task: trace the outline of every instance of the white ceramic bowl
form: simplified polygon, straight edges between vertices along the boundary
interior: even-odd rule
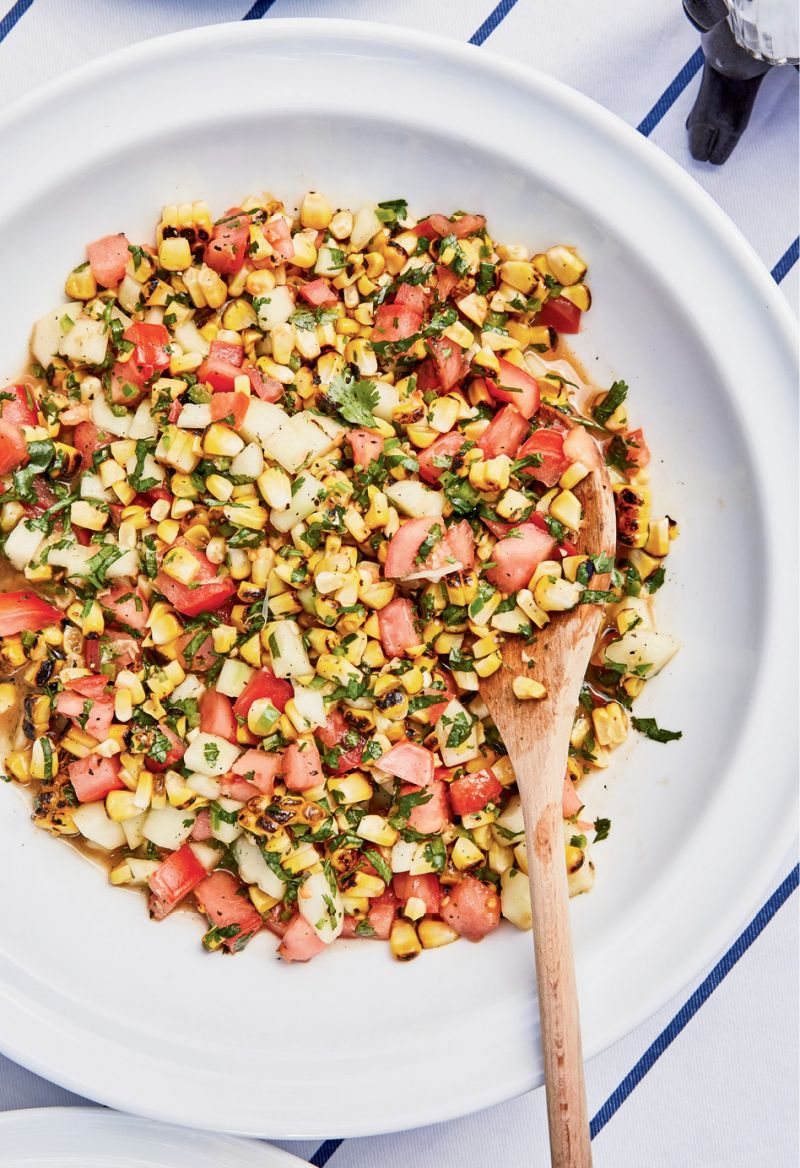
[[[59,301],[65,272],[82,257],[85,242],[112,230],[149,236],[162,203],[204,197],[219,212],[250,190],[270,188],[291,200],[313,186],[342,206],[406,195],[414,211],[485,210],[496,237],[540,247],[554,241],[573,242],[588,259],[594,300],[579,346],[600,381],[617,374],[630,382],[632,412],[654,448],[653,498],[682,525],[661,604],[661,620],[686,646],[640,704],[685,737],[667,747],[641,740],[596,783],[590,806],[613,820],[612,837],[596,848],[597,888],[572,905],[587,1056],[609,1045],[672,997],[715,956],[748,917],[791,842],[794,793],[789,728],[794,723],[792,608],[796,591],[791,528],[794,363],[792,322],[780,294],[742,238],[703,193],[657,149],[582,96],[482,51],[403,31],[355,23],[272,21],[209,28],[136,46],[57,81],[1,116],[0,149],[7,181],[0,185],[0,254],[15,295],[4,297],[0,375],[18,371],[30,322]],[[0,1044],[9,1055],[77,1091],[120,1108],[187,1124],[276,1137],[355,1135],[439,1121],[505,1099],[542,1081],[530,938],[506,926],[479,947],[461,943],[398,966],[383,946],[352,942],[303,968],[279,964],[266,934],[234,960],[201,952],[197,922],[185,914],[151,925],[140,897],[111,889],[92,866],[32,828],[16,791],[0,791],[0,885],[5,891],[0,947]]]

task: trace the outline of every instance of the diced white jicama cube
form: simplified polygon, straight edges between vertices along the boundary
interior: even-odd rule
[[[313,419],[316,425],[320,427],[328,436],[334,444],[342,440],[344,436],[348,431],[349,428],[334,419],[322,414],[313,413]]]
[[[196,857],[206,870],[210,871],[218,865],[222,858],[222,854],[219,849],[213,847],[207,843],[197,842],[190,842],[189,846],[194,853]]]
[[[134,313],[142,299],[142,294],[143,284],[136,280],[130,275],[126,273],[119,285],[117,291],[117,298],[119,303],[124,310],[129,313]]]
[[[287,322],[294,311],[295,305],[293,296],[288,286],[278,286],[265,294],[256,298],[254,302],[256,309],[260,328],[265,331],[269,331],[279,325]]]
[[[160,865],[160,861],[128,857],[126,861],[131,873],[132,878],[129,883],[140,884],[146,884],[150,878]]]
[[[186,786],[204,798],[216,800],[220,793],[220,783],[215,779],[197,772],[192,772],[185,780]]]
[[[176,688],[171,695],[171,701],[174,702],[185,700],[187,698],[194,698],[198,697],[203,693],[205,688],[203,684],[195,674],[190,673],[185,678]]]
[[[501,914],[518,928],[526,931],[532,928],[532,913],[529,880],[527,876],[517,868],[511,868],[501,875]]]
[[[140,439],[158,436],[158,424],[151,414],[149,398],[145,398],[139,404],[134,414],[130,427],[128,436],[133,439]]]
[[[85,577],[89,560],[97,553],[97,546],[84,546],[72,542],[63,547],[50,546],[47,550],[47,564],[65,569],[66,577],[80,580]]]
[[[138,574],[140,565],[139,557],[135,550],[130,549],[121,556],[106,567],[105,574],[107,579],[121,579],[135,576]],[[97,549],[95,546],[94,550],[96,553]]]
[[[259,847],[245,836],[240,834],[232,846],[232,850],[237,863],[242,880],[247,884],[255,884],[267,895],[281,900],[285,890],[285,884],[265,860]]]
[[[410,479],[389,483],[384,488],[384,492],[392,504],[403,514],[413,518],[438,517],[443,515],[445,499],[444,492],[432,490],[419,481]]]
[[[6,557],[17,570],[23,571],[38,553],[44,541],[44,536],[42,532],[30,527],[28,520],[20,520],[7,536],[4,549]]]
[[[436,724],[435,730],[444,765],[450,768],[461,765],[479,756],[479,747],[477,728],[478,724],[458,700],[452,699]]]
[[[210,425],[212,421],[211,408],[210,403],[188,403],[182,408],[177,420],[177,427],[187,429],[204,429]]]
[[[521,801],[519,795],[512,794],[505,808],[495,821],[496,825],[504,830],[503,844],[515,842],[507,837],[509,833],[513,837],[524,838],[524,819]]]
[[[59,353],[61,345],[70,326],[69,321],[74,322],[83,310],[82,302],[70,302],[47,314],[34,324],[30,344],[31,350],[37,362],[45,369]]]
[[[194,825],[195,816],[193,812],[169,806],[162,808],[152,808],[147,812],[142,831],[143,837],[159,847],[170,850],[178,849],[188,838]]]
[[[230,770],[240,752],[237,746],[216,735],[199,732],[191,743],[184,756],[183,763],[188,769],[212,777],[224,775]]]
[[[263,441],[264,449],[267,455],[291,473],[298,471],[306,462],[310,462],[331,450],[336,443],[305,413],[301,412],[294,415]]]
[[[391,870],[395,873],[405,873],[410,871],[415,855],[417,847],[416,843],[409,841],[399,840],[392,846],[391,857]]]
[[[368,204],[361,207],[354,215],[353,226],[350,238],[351,248],[356,251],[361,251],[382,228],[382,224],[377,215],[375,206]]]
[[[332,245],[324,245],[319,248],[314,270],[315,274],[320,276],[335,277],[343,272],[346,262],[346,254],[342,249]]]
[[[669,634],[652,629],[636,626],[628,631],[617,641],[613,641],[606,647],[605,656],[608,661],[624,667],[627,672],[632,673],[638,671],[648,679],[659,673],[680,648],[680,642]]]
[[[192,320],[187,320],[176,327],[173,334],[174,339],[185,353],[198,353],[205,357],[209,351],[210,345]]]
[[[238,433],[248,442],[259,442],[263,444],[265,440],[283,425],[288,419],[286,412],[273,403],[264,401],[252,396]]]
[[[72,819],[81,834],[85,838],[103,849],[111,851],[126,844],[126,837],[121,825],[108,817],[103,801],[83,804],[72,812]]]
[[[388,422],[393,422],[393,411],[401,401],[399,392],[394,385],[383,381],[375,381],[375,386],[378,396],[378,403],[372,412],[376,417]]]
[[[437,858],[430,846],[422,843],[414,844],[415,849],[409,870],[409,874],[413,876],[430,874],[435,873],[439,870],[437,866]]]
[[[115,414],[102,396],[96,396],[92,402],[90,408],[91,419],[99,429],[107,431],[117,437],[125,438],[129,436],[133,420],[133,414],[126,410],[124,414],[120,415]]]
[[[90,470],[85,470],[81,477],[80,486],[80,498],[95,500],[110,501],[111,497],[110,493],[105,489],[98,474]]]
[[[143,457],[141,464],[141,478],[144,480],[156,480],[156,483],[164,483],[166,476],[163,466],[149,453]],[[137,465],[137,460],[134,455],[126,464],[126,468],[128,475],[135,473]]]
[[[305,725],[301,728],[304,733],[324,724],[326,720],[326,714],[324,700],[321,691],[294,684],[294,704],[297,712],[305,721]]]
[[[142,813],[131,818],[123,821],[121,825],[125,834],[128,847],[133,850],[139,847],[142,843],[144,839],[143,832],[143,828],[146,812]]]
[[[322,483],[308,472],[304,472],[294,483],[294,490],[289,507],[281,512],[274,509],[270,512],[270,522],[279,532],[287,532],[298,523],[312,513],[324,499],[327,492]]]
[[[250,441],[232,460],[230,470],[231,474],[239,478],[254,480],[264,471],[264,461],[262,449],[258,443]]]
[[[236,817],[244,804],[239,801],[228,798],[218,798],[217,803],[219,810],[211,809],[211,833],[214,838],[225,844],[230,844],[240,836],[243,830]]]
[[[304,646],[299,626],[292,620],[283,620],[272,624],[269,629],[268,639],[272,660],[272,667],[276,676],[282,678],[295,677],[299,678],[310,677],[313,671]]]
[[[60,345],[60,354],[77,363],[91,365],[100,365],[105,360],[109,336],[108,328],[104,321],[81,316],[66,333]]]
[[[232,698],[237,698],[241,693],[254,673],[254,669],[239,659],[227,658],[224,662],[217,679],[215,687],[220,693]]]
[[[328,944],[341,934],[344,922],[344,911],[339,891],[334,881],[329,881],[324,872],[311,872],[305,880],[297,902],[300,913],[311,926],[321,940]]]

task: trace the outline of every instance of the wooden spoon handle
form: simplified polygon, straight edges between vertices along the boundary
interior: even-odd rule
[[[591,1168],[592,1159],[584,1077],[579,1015],[568,906],[569,900],[564,850],[561,793],[563,761],[566,757],[570,720],[532,753],[517,760],[517,765],[535,773],[519,775],[519,786],[527,827],[529,881],[531,893],[534,942],[552,1164],[554,1168]],[[551,778],[555,766],[555,782]]]

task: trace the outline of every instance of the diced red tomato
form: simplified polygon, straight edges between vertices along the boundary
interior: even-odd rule
[[[115,288],[123,278],[127,264],[131,257],[128,240],[124,233],[108,235],[87,245],[87,255],[92,274],[97,283],[107,288]]]
[[[428,238],[443,237],[452,234],[459,240],[480,231],[485,225],[485,216],[467,214],[454,221],[441,214],[434,214],[420,222],[412,229],[415,234]]]
[[[132,343],[134,348],[129,359],[121,365],[127,379],[141,386],[168,367],[170,362],[170,335],[165,325],[153,323],[137,322],[129,326],[123,334],[124,339]]]
[[[249,398],[245,393],[235,392],[215,392],[212,397],[210,405],[212,421],[224,421],[238,431],[241,426],[249,404]]]
[[[429,786],[434,776],[434,761],[432,753],[426,748],[415,743],[404,740],[397,743],[381,757],[377,765],[383,770],[416,788]]]
[[[388,658],[402,657],[406,650],[420,645],[420,638],[415,628],[413,606],[410,600],[397,597],[377,613],[381,643]]]
[[[215,340],[211,342],[209,349],[209,357],[213,359],[220,359],[238,367],[242,366],[244,359],[244,350],[242,344],[229,341]]]
[[[210,812],[208,808],[202,808],[197,815],[189,837],[196,842],[202,842],[213,838],[213,836],[210,819]]]
[[[33,426],[37,424],[37,411],[32,389],[24,384],[15,384],[7,386],[0,391],[0,418],[18,426]],[[10,399],[4,396],[10,394]]]
[[[238,208],[232,208],[226,212],[222,222],[215,226],[210,239],[205,248],[204,258],[206,264],[219,274],[225,276],[234,275],[240,271],[243,266],[249,244],[249,218]]]
[[[401,578],[424,572],[444,574],[472,567],[474,560],[474,538],[468,522],[462,521],[445,529],[441,519],[432,517],[405,521],[391,538],[384,567],[385,575],[390,578]],[[442,530],[442,536],[435,541],[429,554],[421,564],[416,561],[419,550],[431,530],[437,526]]]
[[[436,724],[452,698],[458,695],[454,680],[449,671],[439,668],[434,671],[434,682],[443,683],[439,686],[426,687],[423,691],[425,696],[435,696],[441,693],[443,700],[427,707],[428,719],[430,725]]]
[[[299,286],[298,290],[300,297],[313,307],[331,307],[337,304],[339,300],[338,294],[324,278],[320,277]]]
[[[572,334],[579,332],[582,313],[572,302],[563,297],[557,297],[547,301],[537,316],[535,323],[553,328],[558,332]]]
[[[262,750],[248,749],[233,763],[232,773],[253,784],[261,794],[271,797],[273,792],[275,780],[282,767],[282,755],[275,753],[268,753]]]
[[[150,613],[150,608],[138,588],[133,588],[127,584],[121,582],[109,590],[98,595],[98,601],[101,606],[110,616],[112,623],[142,632],[146,629]]]
[[[349,437],[352,446],[354,463],[358,466],[367,467],[373,460],[377,460],[384,451],[384,441],[382,437],[366,429],[350,430]]]
[[[65,684],[65,690],[72,691],[86,698],[96,699],[104,696],[109,684],[109,678],[102,674],[92,674],[68,680]]]
[[[60,623],[64,618],[61,610],[47,603],[32,592],[22,591],[0,594],[0,637],[12,636],[25,630],[38,631],[51,625]]]
[[[453,341],[440,337],[427,340],[427,346],[433,358],[442,391],[447,391],[462,380],[468,371],[468,366],[463,349]]]
[[[288,789],[294,791],[303,791],[319,786],[324,780],[321,758],[318,750],[315,744],[306,741],[302,743],[293,742],[284,752],[282,766],[285,784]]]
[[[134,637],[113,631],[107,635],[97,638],[87,638],[84,643],[84,655],[87,667],[96,671],[101,671],[113,680],[121,670],[140,667],[141,661],[141,643]]]
[[[489,803],[496,802],[502,792],[503,788],[490,768],[455,779],[449,786],[449,796],[453,812],[460,816],[468,815],[484,809]]]
[[[282,941],[278,948],[279,955],[287,962],[297,961],[306,962],[324,950],[326,946],[308,922],[298,912],[289,922],[283,934]]]
[[[422,324],[422,313],[406,305],[396,304],[382,304],[377,311],[371,340],[378,342],[394,342],[405,339],[419,332]]]
[[[466,877],[451,888],[441,907],[441,917],[463,937],[471,941],[478,941],[499,926],[500,916],[500,898],[493,886],[471,877]]]
[[[436,268],[437,286],[437,292],[439,300],[443,303],[448,299],[452,292],[459,282],[459,278],[451,269],[444,265],[439,264]]]
[[[402,523],[390,541],[384,568],[385,575],[389,578],[397,578],[410,574],[421,567],[414,562],[417,553],[432,527],[437,525],[443,529],[443,520],[432,517],[412,519]]]
[[[463,570],[471,569],[474,565],[475,546],[473,532],[467,520],[461,520],[448,528],[442,542],[443,551],[447,560],[454,561],[460,564]]]
[[[205,555],[187,540],[179,537],[172,546],[181,546],[192,554],[198,563],[198,570],[189,585],[181,583],[160,570],[154,581],[156,589],[161,592],[177,611],[186,616],[195,616],[203,612],[215,611],[236,593],[237,586],[230,576],[222,577],[218,575],[218,566],[211,563]]]
[[[99,696],[95,698],[89,698],[73,690],[65,690],[57,696],[55,706],[58,713],[74,719],[78,725],[99,742],[105,741],[114,718],[114,698],[110,695]],[[109,679],[103,678],[104,683]]]
[[[165,722],[160,722],[157,727],[161,734],[167,739],[169,744],[164,761],[159,761],[150,754],[145,755],[145,769],[156,772],[163,772],[171,768],[181,760],[186,750],[186,744]]]
[[[295,252],[288,224],[281,216],[264,224],[263,229],[263,234],[274,250],[282,259],[289,260],[293,259]]]
[[[496,566],[486,572],[487,579],[506,594],[516,591],[527,586],[537,566],[552,555],[554,545],[554,541],[548,532],[540,530],[538,526],[531,523],[525,523],[513,529],[513,533],[498,541],[492,550],[492,558]]]
[[[478,233],[485,227],[486,221],[483,215],[466,214],[449,223],[449,232],[455,235],[457,239],[462,239]]]
[[[101,444],[100,433],[94,422],[88,420],[78,424],[73,433],[72,443],[80,452],[82,461],[81,468],[86,469],[90,466],[95,452]]]
[[[265,378],[258,369],[252,366],[247,366],[241,371],[248,375],[253,392],[262,400],[277,403],[284,394],[284,386],[274,378]]]
[[[239,928],[231,937],[224,937],[222,944],[230,951],[239,952],[262,926],[262,919],[250,900],[245,885],[230,872],[220,869],[208,875],[193,889],[198,908],[207,916],[211,928],[227,929]]]
[[[89,754],[72,763],[67,767],[70,781],[80,802],[85,803],[103,800],[110,791],[122,789],[124,784],[119,777],[120,762],[118,757],[105,758],[97,754]]]
[[[364,738],[350,727],[339,710],[332,710],[328,715],[325,724],[315,730],[315,735],[329,751],[337,746],[341,752],[335,767],[336,773],[342,774],[354,769],[360,765],[362,758],[364,746]],[[354,743],[350,744],[352,739],[356,739]]]
[[[645,440],[643,430],[639,428],[628,432],[625,436],[625,441],[627,445],[627,453],[626,462],[630,468],[643,469],[650,463],[651,453]]]
[[[249,375],[249,371],[245,371],[238,365],[220,356],[213,356],[210,352],[208,357],[202,362],[197,371],[198,380],[210,386],[212,392],[230,393],[234,390],[235,380],[245,372]]]
[[[234,743],[237,741],[237,723],[232,704],[229,698],[214,688],[209,688],[203,694],[199,702],[200,728],[202,732],[218,736]]]
[[[291,683],[283,679],[276,678],[270,669],[262,669],[252,675],[246,686],[236,700],[233,709],[236,717],[246,720],[251,706],[258,699],[266,698],[283,714],[286,704],[293,697],[293,689]]]
[[[429,447],[417,453],[420,477],[429,483],[436,483],[465,443],[464,435],[459,430],[453,430],[436,439]]]
[[[205,672],[214,666],[219,660],[219,655],[214,651],[213,639],[210,634],[196,646],[192,648],[191,658],[187,659],[184,652],[194,640],[196,635],[194,632],[188,632],[177,639],[177,658],[183,669],[198,673]]]
[[[149,904],[151,916],[157,920],[163,919],[195,888],[207,877],[207,871],[197,858],[188,842],[165,858],[148,879],[151,894]]]
[[[486,384],[492,396],[497,400],[512,403],[524,418],[531,419],[540,406],[540,390],[537,380],[525,370],[500,357],[499,359],[500,372],[496,381],[486,379]]]
[[[450,819],[450,809],[447,784],[440,779],[435,778],[418,792],[430,796],[430,800],[412,807],[408,821],[409,827],[421,833],[429,834],[441,831]],[[400,795],[403,796],[419,789],[407,784],[400,787]]]
[[[387,891],[380,896],[370,899],[366,920],[372,932],[362,933],[356,933],[358,923],[354,917],[345,916],[342,936],[346,938],[361,937],[365,936],[380,940],[388,940],[390,936],[392,925],[397,914],[398,904],[397,899],[391,891]]]
[[[417,389],[423,393],[432,389],[440,390],[441,386],[438,372],[432,357],[427,357],[416,367]]]
[[[394,304],[399,305],[403,305],[420,313],[424,313],[428,297],[425,290],[422,286],[405,283],[400,285],[394,298]]]
[[[565,776],[564,781],[562,800],[562,814],[565,819],[570,819],[578,814],[584,805],[582,800],[577,792],[571,779]]]
[[[520,413],[514,405],[509,404],[498,411],[492,419],[488,427],[480,437],[477,444],[487,459],[494,458],[503,453],[512,459],[517,457],[520,445],[529,429],[529,422]]]
[[[564,432],[554,428],[540,428],[533,431],[520,450],[518,457],[521,459],[537,453],[543,457],[540,466],[525,468],[522,473],[531,477],[549,487],[554,487],[570,464],[570,459],[564,455]]]
[[[0,474],[4,474],[28,462],[29,457],[26,441],[22,429],[16,423],[0,418]]]
[[[440,910],[441,898],[441,887],[438,877],[432,873],[414,876],[407,873],[396,873],[393,878],[393,893],[404,906],[410,898],[414,897],[423,901],[425,905],[426,914],[438,914]]]

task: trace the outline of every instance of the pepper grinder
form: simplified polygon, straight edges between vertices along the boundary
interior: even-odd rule
[[[800,19],[796,0],[683,0],[684,11],[692,23],[702,34],[701,42],[705,60],[700,90],[687,121],[690,151],[693,158],[719,165],[727,160],[747,127],[762,80],[770,68],[790,64],[796,67],[800,51]]]

